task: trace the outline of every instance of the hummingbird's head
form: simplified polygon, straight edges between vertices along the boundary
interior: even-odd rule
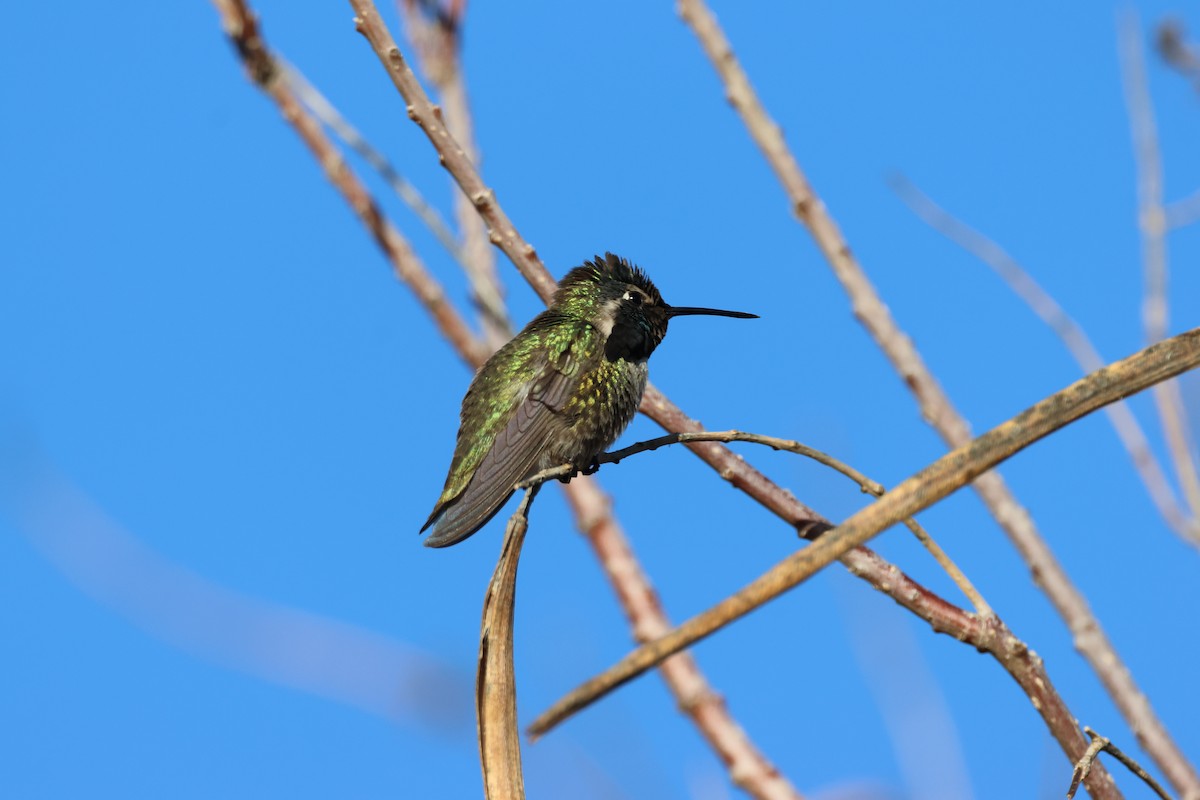
[[[753,314],[705,308],[671,306],[664,302],[657,288],[642,270],[625,259],[609,252],[571,270],[560,282],[551,307],[559,312],[587,320],[606,337],[605,356],[610,362],[622,358],[631,361],[645,361],[665,337],[669,320],[674,316],[709,315],[743,318],[756,318]]]

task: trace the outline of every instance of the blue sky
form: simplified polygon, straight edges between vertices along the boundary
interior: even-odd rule
[[[0,37],[4,224],[0,242],[0,432],[6,443],[0,511],[0,632],[8,643],[0,677],[0,795],[8,797],[480,797],[469,700],[482,596],[501,541],[500,522],[449,551],[428,551],[416,535],[440,490],[469,376],[268,100],[246,80],[207,2],[147,4],[131,12],[72,2],[52,18],[18,3]],[[890,308],[977,432],[1000,422],[1079,376],[1062,346],[986,268],[918,221],[885,184],[899,170],[950,210],[1002,243],[1081,322],[1110,361],[1141,348],[1141,273],[1131,146],[1116,51],[1116,7],[1100,4],[779,4],[770,10],[728,2],[714,6],[754,84]],[[667,2],[599,4],[471,4],[464,55],[487,182],[554,275],[607,248],[642,264],[671,303],[753,310],[760,321],[679,320],[651,362],[652,381],[705,425],[788,436],[829,451],[890,486],[945,452],[867,335],[733,112],[699,47]],[[808,795],[831,798],[864,786],[880,797],[1049,797],[1065,790],[1070,771],[1028,702],[996,664],[925,626],[842,571],[831,570],[696,648],[701,667],[756,743]],[[1195,686],[1198,553],[1164,527],[1105,419],[1096,415],[1017,456],[1002,469],[1185,751],[1200,760],[1200,702]],[[599,477],[672,618],[681,621],[741,586],[796,548],[792,533],[684,451],[672,448],[603,469]],[[653,675],[628,686],[524,752],[532,797],[725,798],[726,775]],[[521,567],[515,643],[522,719],[627,652],[630,632],[556,489],[539,497]],[[260,3],[265,36],[448,215],[452,196],[447,179],[342,4]],[[973,495],[961,492],[921,517],[1015,632],[1038,651],[1075,715],[1149,764],[1000,531]],[[1171,201],[1200,188],[1200,95],[1151,57],[1149,73]],[[865,502],[853,486],[793,457],[741,447],[738,451],[827,517],[842,518]],[[1200,320],[1200,225],[1171,234],[1173,333]],[[467,289],[453,262],[372,174],[365,178],[460,306]],[[906,533],[894,529],[876,542],[883,554],[951,598],[958,595]],[[513,318],[527,321],[540,302],[501,258]],[[1132,403],[1163,456],[1153,403],[1141,396]],[[1183,380],[1194,428],[1200,428],[1200,379]],[[1147,28],[1176,9],[1150,1],[1136,6]],[[638,418],[621,442],[656,435],[654,423]],[[1115,769],[1129,797],[1143,790]],[[22,515],[34,499],[49,515]]]

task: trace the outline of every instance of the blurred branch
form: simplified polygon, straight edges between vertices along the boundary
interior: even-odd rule
[[[436,87],[440,96],[442,118],[447,129],[462,148],[470,163],[479,164],[479,150],[475,141],[461,58],[461,32],[466,9],[465,2],[454,0],[444,8],[435,0],[400,0],[399,5],[411,40],[414,44],[423,70]],[[462,237],[463,261],[481,317],[485,340],[497,348],[511,337],[512,332],[505,305],[502,285],[498,277],[486,226],[469,198],[462,192],[454,191],[455,214]]]
[[[517,720],[515,675],[513,661],[513,622],[518,562],[528,523],[528,512],[538,487],[528,489],[506,526],[501,553],[484,599],[477,668],[476,695],[480,757],[486,796],[490,800],[521,800],[525,797],[520,748],[520,733]]]
[[[930,506],[974,480],[1010,456],[1081,417],[1108,404],[1200,365],[1200,327],[1152,346],[1089,375],[938,460],[819,538],[811,545],[788,557],[743,589],[648,645],[642,646],[600,676],[580,686],[538,718],[529,728],[533,734],[541,735],[563,719],[640,674],[670,654],[688,647],[808,579],[857,545],[861,545],[894,524]]]
[[[1071,782],[1066,796],[1068,800],[1074,798],[1081,782],[1087,778],[1100,752],[1108,752],[1116,758],[1132,772],[1140,778],[1163,800],[1172,800],[1159,784],[1135,761],[1113,744],[1108,738],[1101,736],[1088,726],[1083,729],[1093,741],[1074,769]]]
[[[1175,19],[1167,19],[1159,24],[1155,34],[1155,48],[1164,62],[1188,79],[1192,81],[1197,91],[1200,92],[1200,57],[1197,53],[1197,48],[1185,41],[1186,33],[1183,23]]]
[[[1013,257],[993,241],[945,211],[904,176],[896,175],[888,182],[904,203],[930,227],[955,243],[990,267],[1060,339],[1085,373],[1098,369],[1105,363],[1086,333]],[[1128,404],[1120,401],[1104,409],[1151,498],[1169,526],[1193,546],[1200,545],[1200,521],[1187,515],[1180,506],[1162,467],[1153,453],[1146,436]]]
[[[800,800],[801,795],[757,747],[733,717],[721,696],[709,684],[690,653],[680,652],[664,660],[658,668],[680,711],[687,716],[727,768],[730,781],[757,800]],[[585,536],[610,582],[638,643],[648,642],[668,632],[672,626],[654,589],[611,510],[611,501],[592,479],[579,475],[563,488],[581,533]]]
[[[269,681],[397,721],[426,724],[431,729],[455,730],[467,722],[466,678],[443,661],[402,642],[367,629],[315,613],[267,601],[221,585],[161,556],[110,516],[54,466],[42,452],[7,444],[0,456],[0,513],[12,514],[15,525],[73,586],[170,645],[198,656]]]
[[[1166,217],[1163,205],[1163,184],[1162,165],[1153,107],[1148,88],[1141,39],[1141,27],[1135,12],[1128,9],[1119,18],[1119,45],[1122,75],[1131,128],[1137,174],[1138,225],[1141,236],[1144,277],[1143,321],[1147,343],[1158,341],[1167,335],[1169,313],[1167,293],[1168,281],[1168,262],[1166,242]],[[1154,395],[1162,423],[1163,432],[1183,494],[1194,518],[1200,518],[1200,474],[1190,448],[1191,439],[1178,382],[1155,386]],[[1195,791],[1200,797],[1200,781]]]
[[[734,430],[729,431],[670,434],[639,442],[620,449],[599,455],[595,461],[595,467],[609,463],[616,464],[630,456],[672,445],[700,442],[744,442],[757,444],[807,457],[838,472],[858,484],[862,491],[876,497],[882,496],[886,491],[884,487],[843,462],[823,452],[794,440]],[[994,612],[969,580],[943,550],[915,520],[910,518],[903,521],[973,605],[977,614],[987,616]],[[518,484],[518,488],[537,486],[549,480],[565,478],[575,475],[576,468],[569,463],[538,472]]]
[[[960,447],[971,440],[970,429],[921,358],[910,338],[900,329],[858,263],[832,217],[810,185],[783,138],[782,132],[764,109],[716,19],[701,0],[679,0],[679,13],[696,35],[726,88],[726,95],[783,186],[799,220],[805,225],[851,299],[853,311],[915,396],[923,416],[951,447]],[[1072,583],[1035,526],[1028,512],[1017,501],[998,472],[981,475],[973,486],[1027,564],[1036,584],[1044,591],[1073,634],[1075,647],[1088,661],[1148,753],[1180,791],[1200,798],[1200,778],[1164,727],[1090,609],[1084,596]]]
[[[369,164],[426,226],[444,248],[461,264],[466,257],[449,227],[435,208],[428,203],[413,184],[403,177],[383,154],[372,146],[303,75],[295,66],[276,55],[275,60],[284,79],[298,98],[310,112]]]
[[[280,79],[282,71],[260,35],[256,18],[243,0],[214,0],[224,28],[252,79],[278,106],[284,118],[295,130],[336,189],[340,192],[391,263],[396,277],[409,286],[433,319],[442,335],[461,353],[468,354],[472,363],[481,363],[487,354],[468,326],[446,298],[444,290],[428,271],[405,238],[384,218],[377,204],[348,166],[335,145],[328,139],[317,120],[306,112],[287,81]]]

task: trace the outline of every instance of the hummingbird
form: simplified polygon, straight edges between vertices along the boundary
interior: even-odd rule
[[[489,521],[513,493],[516,484],[542,470],[568,463],[585,472],[630,424],[639,406],[647,381],[647,360],[666,335],[669,319],[693,314],[755,319],[755,314],[706,308],[669,306],[642,269],[608,252],[569,271],[559,283],[549,307],[488,359],[473,379],[463,401],[455,451],[443,490],[421,532],[433,527],[425,546],[448,547],[472,535]]]

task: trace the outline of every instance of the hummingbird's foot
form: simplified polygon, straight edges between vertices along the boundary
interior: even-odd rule
[[[580,470],[579,473],[586,476],[594,474],[598,471],[601,465],[599,460],[599,456],[595,456],[587,467]]]

